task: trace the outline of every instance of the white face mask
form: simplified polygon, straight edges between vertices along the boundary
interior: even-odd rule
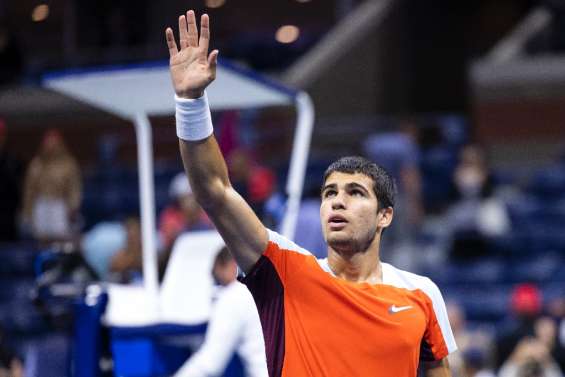
[[[463,197],[468,198],[475,197],[479,196],[484,184],[485,178],[484,173],[479,169],[472,167],[459,168],[456,174],[455,183],[459,191]]]

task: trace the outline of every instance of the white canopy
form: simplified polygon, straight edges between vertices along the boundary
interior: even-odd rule
[[[133,66],[123,68],[111,67],[113,68],[63,72],[45,76],[43,82],[44,86],[126,119],[131,119],[141,112],[150,115],[169,115],[175,112],[173,97],[174,93],[167,64],[161,64]],[[251,72],[242,70],[223,61],[218,65],[217,78],[207,90],[210,103],[214,110],[232,109],[293,104],[296,92],[282,86],[266,80]]]
[[[174,114],[175,110],[173,98],[174,94],[168,69],[168,63],[123,67],[116,67],[54,73],[45,76],[43,80],[44,86],[120,117],[134,122],[137,136],[141,210],[144,284],[149,299],[158,310],[158,288],[155,225],[152,137],[148,116]],[[212,109],[219,110],[294,104],[297,108],[297,122],[286,189],[288,198],[286,211],[280,231],[289,238],[293,238],[299,209],[314,119],[314,113],[310,97],[305,92],[298,92],[266,79],[253,72],[244,70],[223,60],[218,65],[217,78],[207,90]]]

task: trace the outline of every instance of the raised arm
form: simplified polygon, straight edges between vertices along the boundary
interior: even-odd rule
[[[177,46],[172,29],[166,28],[166,38],[170,56],[170,71],[177,98],[177,130],[181,154],[185,170],[196,198],[212,220],[238,264],[245,272],[249,272],[267,246],[268,236],[266,229],[246,202],[231,186],[225,162],[213,134],[206,131],[210,122],[208,109],[201,111],[206,104],[204,89],[215,79],[218,51],[215,50],[208,54],[210,34],[208,14],[201,15],[200,38],[197,30],[195,14],[192,10],[179,17],[180,51]],[[179,129],[187,131],[178,133]]]

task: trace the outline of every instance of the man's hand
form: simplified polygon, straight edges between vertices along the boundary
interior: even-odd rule
[[[205,88],[215,79],[217,62],[218,50],[214,50],[208,55],[209,42],[210,38],[209,18],[207,14],[201,16],[200,38],[199,39],[194,10],[189,10],[186,15],[179,16],[179,24],[180,50],[178,50],[173,31],[170,27],[166,29],[166,36],[167,44],[170,56],[170,70],[175,93],[180,97],[194,99],[202,96]]]

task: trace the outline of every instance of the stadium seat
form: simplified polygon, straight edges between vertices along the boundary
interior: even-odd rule
[[[33,268],[35,258],[38,252],[38,249],[36,245],[32,243],[28,243],[27,242],[14,244],[10,243],[4,244],[0,244],[0,276],[5,277],[11,276],[18,277],[34,277],[34,272]]]
[[[480,322],[492,321],[496,322],[502,320],[507,316],[509,299],[512,287],[507,285],[492,285],[468,284],[470,285],[455,287],[456,286],[443,287],[445,298],[447,301],[454,300],[462,305],[469,320]]]
[[[26,377],[64,377],[71,376],[70,365],[70,339],[64,334],[53,333],[35,339],[28,344],[27,351],[25,355],[25,371],[24,373]]]
[[[506,275],[507,282],[515,283],[526,282],[533,282],[542,283],[551,280],[562,264],[563,258],[557,254],[540,254],[527,258],[519,258],[514,260],[508,264]]]
[[[455,153],[447,147],[439,147],[428,150],[422,153],[421,158],[420,166],[422,178],[422,187],[424,204],[427,209],[432,210],[436,210],[441,208],[447,203],[452,189],[452,176],[456,163]]]
[[[528,187],[528,191],[545,200],[562,199],[565,197],[565,167],[559,165],[555,165],[541,170],[534,175]]]
[[[476,261],[457,263],[449,263],[445,264],[444,268],[436,269],[427,273],[438,284],[453,286],[460,285],[485,284],[495,284],[504,282],[505,273],[504,272],[504,262],[499,259],[489,258]]]

